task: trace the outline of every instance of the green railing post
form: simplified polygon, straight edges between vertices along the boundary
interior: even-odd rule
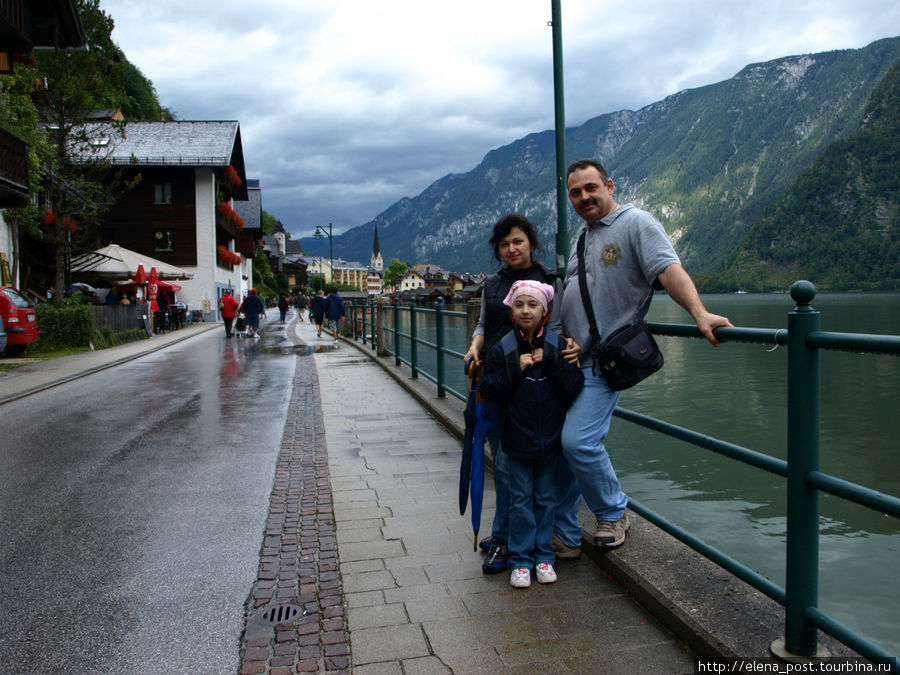
[[[411,377],[417,380],[418,376],[417,339],[417,327],[416,306],[413,301],[410,305],[410,355]]]
[[[436,360],[437,382],[438,398],[446,398],[445,381],[445,371],[443,355],[444,343],[444,319],[443,314],[442,305],[439,301],[435,306],[436,346]]]
[[[370,336],[371,346],[372,350],[377,350],[376,319],[376,312],[378,306],[374,299],[370,304],[370,313],[371,321]]]
[[[399,300],[395,300],[393,307],[393,325],[394,329],[393,338],[393,343],[395,359],[395,366],[401,366],[400,349],[400,305]]]
[[[798,305],[788,316],[788,328],[787,515],[786,576],[785,580],[786,602],[784,649],[788,655],[813,656],[817,654],[817,629],[803,617],[807,608],[816,607],[818,594],[819,508],[818,491],[806,483],[807,473],[819,470],[819,441],[821,394],[820,352],[807,345],[807,334],[820,329],[820,314],[809,305],[815,296],[815,287],[809,281],[798,281],[791,287],[791,296]]]

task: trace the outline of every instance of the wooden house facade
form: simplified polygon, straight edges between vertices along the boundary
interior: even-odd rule
[[[257,183],[254,208],[237,210],[234,203],[249,201],[239,125],[236,121],[180,121],[176,122],[133,122],[125,124],[123,134],[109,125],[107,136],[101,123],[93,127],[90,133],[109,141],[98,145],[97,154],[130,177],[140,174],[140,182],[120,198],[106,216],[101,231],[102,244],[114,243],[179,267],[193,277],[180,282],[182,289],[177,296],[194,310],[200,310],[208,321],[218,319],[217,304],[226,287],[238,297],[247,291],[247,280],[252,279],[252,256],[261,237],[260,208]]]

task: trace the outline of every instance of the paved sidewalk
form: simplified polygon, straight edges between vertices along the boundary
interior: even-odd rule
[[[294,559],[299,577],[300,596],[294,599],[308,614],[247,648],[267,661],[244,661],[244,672],[275,672],[278,667],[306,670],[350,670],[355,673],[522,672],[563,673],[684,673],[693,671],[693,656],[586,558],[558,562],[559,583],[522,590],[510,588],[507,574],[485,575],[480,570],[481,554],[473,552],[470,519],[459,515],[456,502],[460,445],[421,405],[378,367],[348,343],[341,343],[338,349],[314,354],[315,374],[300,356],[287,427],[304,427],[301,437],[286,429],[282,452],[292,445],[293,469],[284,471],[280,461],[266,546],[272,557],[261,562],[261,571],[275,569],[277,555],[286,578],[274,582],[285,593],[257,599],[260,611],[291,601]],[[294,333],[308,345],[332,346],[332,340],[318,339],[309,323],[297,323]],[[482,535],[486,535],[493,515],[494,494],[487,480]],[[295,647],[305,659],[273,661],[279,643],[288,651]],[[283,489],[297,516],[279,514]],[[327,500],[328,487],[333,500],[333,515]],[[322,407],[316,410],[316,391]]]

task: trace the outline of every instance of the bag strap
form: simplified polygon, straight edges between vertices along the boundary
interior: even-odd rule
[[[600,337],[588,289],[586,278],[585,251],[585,240],[587,231],[586,227],[582,232],[578,240],[576,249],[577,253],[577,258],[579,285],[580,293],[586,316],[589,323],[590,335],[595,345],[599,345],[600,341]]]

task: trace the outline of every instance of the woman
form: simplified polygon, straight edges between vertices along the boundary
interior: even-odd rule
[[[496,223],[489,243],[493,246],[494,257],[502,263],[499,271],[485,280],[482,291],[480,317],[473,334],[471,345],[464,357],[465,362],[472,358],[477,368],[495,343],[512,328],[509,309],[503,302],[515,281],[528,279],[551,285],[556,294],[561,294],[563,278],[534,260],[534,254],[540,249],[535,225],[521,214],[508,214]],[[487,417],[494,428],[488,435],[494,467],[493,471],[496,496],[496,507],[491,536],[480,542],[481,548],[489,552],[482,565],[483,573],[493,574],[506,571],[508,563],[509,517],[509,480],[507,459],[501,450],[499,435],[499,408],[494,402],[486,401]],[[550,328],[561,334],[560,308],[562,303],[554,303],[549,323]]]

